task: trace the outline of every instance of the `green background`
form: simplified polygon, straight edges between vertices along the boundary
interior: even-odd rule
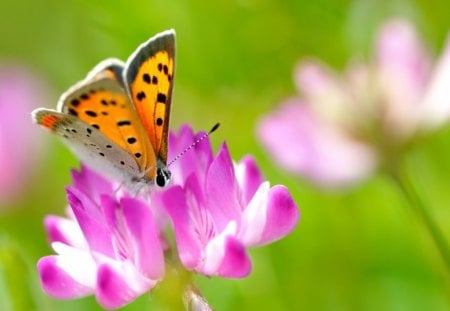
[[[177,31],[176,76],[170,127],[175,130],[183,123],[188,123],[198,130],[209,128],[219,120],[223,127],[211,137],[216,150],[225,139],[235,160],[249,153],[255,156],[270,184],[287,184],[301,211],[301,221],[291,235],[275,244],[252,250],[253,272],[248,278],[240,280],[198,277],[198,284],[212,306],[219,310],[448,310],[450,303],[450,277],[430,237],[390,180],[380,174],[348,191],[323,191],[283,171],[274,164],[255,139],[255,124],[261,115],[273,109],[284,99],[295,94],[292,76],[294,65],[305,56],[316,56],[340,71],[352,57],[369,58],[374,35],[381,22],[390,16],[404,16],[413,21],[434,55],[438,56],[450,28],[450,4],[446,1],[379,1],[373,0],[351,1],[338,0],[298,1],[242,0],[194,1],[147,1],[53,0],[31,1],[1,0],[0,5],[0,63],[20,63],[37,73],[53,89],[47,107],[55,107],[59,95],[88,72],[99,61],[108,57],[126,58],[139,44],[158,32],[170,28]],[[42,131],[47,143],[44,159],[35,164],[37,172],[30,174],[23,196],[0,214],[0,310],[100,310],[93,297],[72,301],[58,301],[43,295],[35,266],[38,258],[53,253],[46,241],[42,220],[46,214],[62,214],[66,203],[64,186],[71,183],[69,169],[78,166],[77,161],[57,139]],[[450,143],[450,127],[446,126],[410,152],[406,159],[406,165],[417,187],[446,236],[450,238]],[[143,296],[123,310],[165,310],[157,291]]]

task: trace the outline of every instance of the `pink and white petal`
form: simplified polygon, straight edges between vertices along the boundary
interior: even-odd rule
[[[192,218],[189,211],[191,207],[187,205],[185,193],[180,186],[175,185],[162,192],[157,193],[158,199],[161,200],[171,219],[174,227],[175,237],[179,256],[182,263],[187,269],[191,270],[197,266],[201,258],[201,254],[202,248],[201,241],[198,235]]]
[[[301,62],[296,66],[294,74],[294,80],[299,92],[309,98],[312,97],[322,96],[328,93],[342,93],[342,85],[339,79],[333,71],[320,61],[312,59],[308,59]]]
[[[238,236],[239,240],[246,246],[260,246],[277,240],[288,234],[297,225],[299,217],[299,211],[287,188],[281,185],[277,185],[271,188],[268,182],[263,182],[249,204],[244,211],[242,217],[242,224]]]
[[[449,36],[442,54],[433,71],[423,102],[421,113],[423,117],[422,123],[426,129],[433,129],[438,127],[449,121],[450,117],[450,40],[450,36]]]
[[[430,69],[430,58],[413,25],[404,19],[393,19],[384,24],[379,32],[376,47],[376,63],[380,70],[386,74],[392,76],[391,82],[398,88],[406,88],[413,94],[402,94],[405,96],[418,98],[423,93]],[[410,103],[413,101],[409,100],[406,102]]]
[[[80,228],[76,222],[70,219],[65,218],[57,216],[50,215],[45,217],[44,221],[44,225],[47,233],[48,238],[50,242],[61,242],[68,245],[73,246],[80,249],[88,249],[88,246]]]
[[[55,241],[52,246],[59,255],[49,256],[41,258],[38,262],[37,266],[40,276],[41,283],[44,290],[50,296],[60,299],[70,299],[82,297],[93,293],[96,279],[96,265],[89,253],[66,245]]]
[[[355,105],[355,102],[352,97],[351,90],[345,81],[341,79],[332,71],[323,64],[317,61],[310,60],[300,63],[296,68],[294,78],[301,94],[305,97],[305,105],[309,105],[311,110],[322,116],[326,120],[331,123],[339,125],[350,124],[355,115],[359,115],[359,105]]]
[[[258,189],[263,182],[264,181],[263,176],[256,163],[255,159],[251,156],[247,155],[242,158],[235,166],[235,172],[236,178],[241,190],[242,196],[242,200],[241,204],[245,206],[249,203],[251,199]]]
[[[183,151],[183,146],[189,146],[194,139],[194,134],[191,128],[186,124],[179,129],[178,134],[171,132],[169,134],[169,138],[168,159],[174,159],[179,153]],[[192,159],[192,153],[188,153],[176,162],[170,167],[172,174],[173,183],[175,184],[184,185],[185,180],[190,173],[196,171],[197,167],[195,159]],[[184,160],[185,156],[189,157],[188,161]]]
[[[324,122],[320,119],[306,106],[294,101],[289,101],[273,113],[265,116],[258,124],[257,133],[259,140],[279,165],[291,172],[307,178],[319,185],[325,187],[341,187],[350,185],[368,177],[376,168],[377,160],[375,155],[370,147],[353,139],[340,129]]]
[[[236,223],[230,223],[224,231],[209,242],[205,250],[204,257],[201,265],[196,270],[201,273],[207,275],[215,275],[228,278],[242,278],[248,275],[251,271],[251,261],[246,251],[245,247],[239,240],[234,237],[236,233]]]
[[[220,148],[208,171],[206,182],[207,204],[210,213],[214,221],[217,231],[221,232],[230,221],[239,221],[241,210],[239,199],[239,189],[234,170],[234,166],[226,144],[224,143]]]
[[[195,172],[200,176],[206,175],[206,170],[211,162],[213,157],[212,147],[208,139],[202,141],[176,161],[171,167],[173,182],[176,184],[183,185],[189,175]],[[169,159],[173,159],[176,157],[200,137],[206,133],[201,132],[194,135],[191,127],[187,125],[183,125],[179,131],[178,136],[170,132],[169,141]]]
[[[268,181],[266,181],[260,185],[257,191],[243,211],[241,223],[237,237],[246,246],[254,246],[260,244],[267,221],[268,195],[270,189],[270,185]]]
[[[257,245],[261,245],[273,242],[282,238],[290,233],[296,226],[300,217],[299,209],[286,187],[282,185],[276,185],[270,189],[268,193],[268,198],[266,212],[266,222],[263,233]]]
[[[400,142],[412,135],[415,132],[421,116],[420,106],[422,97],[424,93],[430,70],[430,60],[424,46],[418,37],[413,25],[404,20],[399,19],[395,19],[383,25],[380,32],[377,44],[376,63],[377,86],[379,89],[379,101],[383,104],[385,125],[388,129]]]
[[[98,204],[100,203],[100,196],[103,194],[110,194],[114,192],[115,188],[112,183],[102,176],[91,169],[84,165],[81,165],[80,171],[74,170],[74,169],[70,172],[72,173],[73,187],[76,188],[85,193]]]
[[[67,187],[67,198],[69,203],[86,240],[91,250],[98,252],[110,257],[115,257],[114,250],[111,239],[111,233],[108,228],[105,221],[104,216],[100,211],[100,208],[89,198],[83,193],[77,189],[72,187]]]
[[[143,273],[147,277],[153,280],[161,280],[164,276],[165,267],[163,250],[159,236],[160,233],[156,224],[153,216],[149,207],[141,201],[133,198],[122,198],[121,202],[124,217],[129,233],[130,243],[134,249],[134,263],[139,271]]]
[[[119,308],[131,302],[141,295],[148,291],[155,286],[156,282],[146,278],[138,272],[130,262],[111,262],[102,264],[98,269],[96,289],[96,296],[97,300],[101,306],[107,309],[114,309]]]
[[[93,294],[94,288],[83,285],[76,281],[63,269],[58,264],[58,256],[56,255],[43,257],[39,260],[37,266],[40,277],[41,285],[45,293],[48,295],[58,299],[72,299],[87,296]]]

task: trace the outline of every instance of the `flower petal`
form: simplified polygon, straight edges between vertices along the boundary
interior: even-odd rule
[[[267,220],[265,225],[263,234],[258,244],[259,245],[270,243],[275,241],[287,235],[294,229],[298,222],[300,216],[298,207],[286,187],[281,185],[277,185],[269,189],[267,207],[266,212],[267,214],[266,218]]]
[[[95,251],[114,258],[115,256],[111,240],[111,234],[105,222],[104,215],[100,211],[99,207],[88,197],[77,189],[72,187],[67,187],[67,198],[85,238],[91,250]]]
[[[248,204],[253,196],[256,192],[263,181],[264,181],[263,176],[256,163],[255,159],[251,156],[248,155],[243,157],[239,163],[235,165],[236,177],[240,187],[243,196],[241,204],[244,206]]]
[[[201,256],[201,250],[202,248],[200,240],[196,234],[194,224],[189,212],[190,206],[187,205],[185,193],[180,186],[175,185],[162,192],[155,194],[159,197],[167,211],[172,221],[174,228],[179,257],[183,265],[188,269],[194,269],[199,263]]]
[[[89,295],[94,292],[95,278],[95,272],[96,266],[89,253],[73,248],[61,243],[56,242],[51,245],[58,251],[59,255],[43,257],[38,262],[37,266],[43,288],[46,293],[51,296],[60,299],[70,299],[77,298]]]
[[[236,223],[230,223],[221,234],[214,237],[208,244],[205,250],[204,257],[201,264],[195,269],[199,272],[206,275],[215,275],[230,278],[241,278],[247,276],[251,271],[251,262],[249,257],[243,244],[233,236],[236,234]]]
[[[144,275],[153,280],[159,280],[163,278],[165,269],[164,262],[164,257],[161,242],[159,238],[159,232],[149,206],[143,203],[142,201],[130,198],[124,198],[120,201],[123,208],[123,213],[130,235],[130,242],[134,248],[135,264],[136,266]]]
[[[428,53],[425,51],[425,47],[419,38],[413,25],[405,20],[401,19],[393,19],[383,25],[378,35],[376,50],[376,60],[377,64],[382,71],[391,76],[393,84],[396,88],[401,88],[406,87],[413,94],[401,94],[404,96],[414,96],[418,99],[423,92],[429,72],[430,62]],[[411,100],[405,101],[409,104]]]
[[[444,50],[440,58],[433,71],[424,100],[422,110],[423,122],[425,126],[430,129],[433,129],[449,121],[450,117],[450,39],[449,35]]]
[[[371,174],[377,165],[375,155],[369,147],[345,135],[339,128],[331,126],[320,119],[307,107],[296,101],[292,100],[286,103],[275,112],[266,116],[258,124],[258,137],[262,143],[278,164],[291,172],[308,178],[321,186],[330,187],[347,186],[360,180]]]
[[[89,168],[85,165],[81,165],[80,171],[74,170],[74,169],[70,172],[72,173],[73,187],[74,187],[83,192],[92,199],[98,204],[100,203],[100,196],[103,194],[110,194],[114,192],[114,188],[112,183],[105,178]]]
[[[88,246],[78,225],[75,221],[65,218],[51,215],[44,218],[44,225],[50,242],[61,242],[66,244],[72,246],[82,249],[87,249]]]
[[[294,78],[299,89],[300,93],[304,95],[305,100],[304,104],[323,118],[332,124],[341,126],[345,125],[352,124],[354,115],[359,115],[361,108],[360,103],[356,104],[348,90],[348,86],[345,81],[340,80],[336,73],[320,62],[313,60],[302,61],[296,68]]]
[[[225,142],[221,147],[216,157],[213,161],[208,171],[206,182],[207,206],[216,226],[216,229],[220,232],[224,229],[231,220],[239,221],[241,211],[239,199],[239,190],[235,175],[233,163]]]
[[[430,60],[424,46],[418,37],[413,26],[405,20],[399,19],[394,19],[384,24],[380,32],[377,44],[376,59],[377,81],[380,94],[378,100],[383,107],[379,108],[384,112],[384,121],[390,132],[394,135],[401,139],[408,137],[414,132],[421,116],[421,113],[419,105],[423,96],[430,69]]]
[[[252,269],[251,261],[248,255],[244,246],[236,239],[232,237],[228,237],[225,241],[225,253],[220,266],[219,266],[217,275],[224,277],[233,278],[243,278],[249,275]]]
[[[130,263],[126,262],[120,265],[112,263],[108,264],[106,263],[99,266],[97,278],[96,293],[97,300],[105,309],[113,309],[121,307],[129,303],[134,300],[139,296],[151,289],[157,283],[155,282],[144,278]]]
[[[194,172],[198,174],[198,178],[206,175],[206,171],[213,158],[213,154],[211,145],[209,139],[204,139],[193,147],[174,163],[170,168],[172,172],[173,180],[175,184],[183,185],[187,178]],[[191,127],[187,125],[183,125],[180,129],[178,135],[171,132],[169,138],[169,152],[168,159],[174,159],[182,152],[203,136],[206,132],[200,132],[194,135]]]

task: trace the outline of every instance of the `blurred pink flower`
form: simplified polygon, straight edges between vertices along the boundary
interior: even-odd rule
[[[118,200],[111,196],[117,186],[83,166],[80,172],[73,171],[74,185],[67,188],[67,196],[70,206],[69,219],[55,216],[48,216],[44,222],[52,247],[57,254],[41,258],[37,264],[43,289],[48,295],[60,299],[72,299],[94,294],[100,305],[108,309],[118,308],[132,301],[155,286],[164,276],[164,258],[158,228],[148,205],[139,199],[120,195]]]
[[[245,248],[270,243],[285,236],[293,230],[299,220],[299,211],[286,187],[279,185],[271,187],[263,178],[253,158],[249,156],[244,157],[238,164],[234,164],[224,143],[215,158],[207,141],[192,152],[192,158],[182,158],[179,167],[183,169],[177,174],[182,181],[164,191],[153,194],[152,198],[168,212],[174,227],[179,256],[182,263],[188,270],[193,270],[206,275],[215,275],[223,277],[239,278],[247,276],[251,270],[251,262]],[[171,135],[170,145],[175,152],[188,141],[192,141],[193,135],[189,128],[183,127],[178,137]]]
[[[46,88],[38,78],[25,69],[19,67],[9,66],[0,66],[0,208],[4,208],[19,196],[28,182],[32,179],[33,173],[39,165],[39,156],[43,141],[42,136],[38,134],[34,126],[29,120],[30,111],[35,108],[46,104]]]
[[[339,76],[320,62],[312,60],[305,61],[298,66],[295,73],[295,81],[301,96],[288,100],[277,110],[260,119],[257,130],[260,141],[279,165],[322,186],[330,187],[351,185],[373,174],[378,168],[386,165],[400,155],[404,148],[413,141],[417,134],[434,129],[449,121],[450,113],[450,39],[446,44],[443,53],[434,66],[426,49],[411,24],[403,19],[393,19],[384,24],[379,31],[375,47],[373,63],[367,64],[352,62],[343,76]]]

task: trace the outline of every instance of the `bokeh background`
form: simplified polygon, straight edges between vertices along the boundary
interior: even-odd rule
[[[38,1],[1,0],[0,5],[0,69],[4,72],[18,71],[33,79],[38,92],[28,97],[29,111],[38,106],[54,107],[60,94],[83,77],[100,60],[112,56],[124,59],[142,42],[159,31],[174,27],[177,33],[176,77],[170,126],[176,131],[182,123],[190,123],[196,130],[208,129],[218,120],[223,125],[211,138],[216,149],[225,139],[235,160],[249,153],[255,156],[270,183],[287,185],[301,209],[301,221],[291,235],[275,244],[252,250],[253,272],[247,279],[237,280],[198,277],[199,287],[216,310],[450,310],[450,277],[430,237],[391,182],[382,176],[376,176],[352,189],[344,191],[324,191],[282,170],[275,165],[258,143],[255,134],[255,123],[264,113],[273,109],[284,99],[296,93],[292,76],[294,65],[304,57],[315,56],[340,71],[352,57],[369,58],[376,28],[389,17],[402,16],[411,19],[435,56],[439,55],[450,27],[450,3],[446,0],[423,1],[335,0],[304,1],[235,0],[159,1],[44,0]],[[57,139],[33,125],[30,136],[20,135],[31,123],[29,112],[7,115],[11,125],[5,132],[11,139],[1,145],[1,166],[26,168],[16,185],[17,193],[3,189],[0,214],[0,310],[101,310],[92,297],[74,301],[57,301],[46,296],[41,290],[35,265],[39,258],[52,252],[46,240],[42,221],[46,214],[63,214],[66,202],[64,186],[70,183],[70,169],[79,163]],[[406,164],[420,192],[431,207],[431,212],[446,236],[450,239],[450,125],[434,134],[407,155]],[[164,310],[156,292],[140,298],[123,310]],[[26,164],[19,164],[13,149],[27,150]]]

